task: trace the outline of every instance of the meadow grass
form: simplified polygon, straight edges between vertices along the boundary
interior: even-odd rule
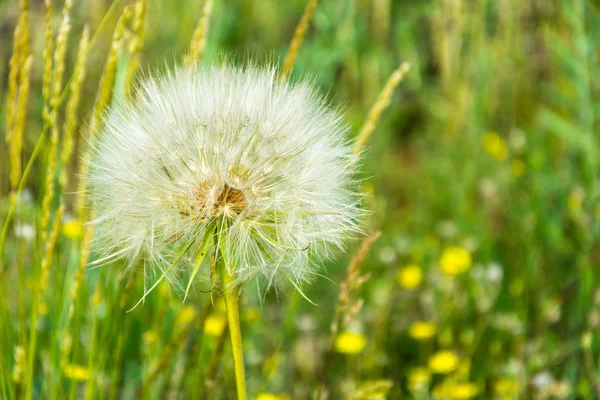
[[[309,74],[321,93],[345,110],[362,159],[364,207],[373,212],[365,219],[367,238],[358,238],[326,265],[324,276],[301,290],[317,307],[295,290],[264,295],[251,285],[242,295],[241,320],[248,392],[252,399],[539,399],[600,398],[600,252],[599,131],[600,109],[600,4],[591,0],[422,0],[402,3],[389,0],[200,1],[183,3],[165,0],[23,1],[0,2],[1,52],[0,226],[0,399],[236,398],[224,298],[210,281],[194,284],[186,300],[162,283],[129,313],[151,284],[138,269],[126,270],[124,261],[93,268],[100,256],[92,246],[94,206],[86,201],[88,141],[102,125],[105,111],[134,95],[137,82],[146,72],[179,64],[220,62],[224,55],[241,63],[250,58],[279,65],[281,78],[294,80]]]

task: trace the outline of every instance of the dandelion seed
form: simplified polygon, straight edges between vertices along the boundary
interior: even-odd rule
[[[267,288],[288,280],[296,287],[314,277],[321,261],[327,258],[359,229],[358,184],[350,167],[355,158],[346,139],[347,129],[340,116],[312,91],[307,83],[292,84],[278,81],[275,69],[242,68],[221,65],[205,69],[179,69],[162,77],[149,78],[138,89],[137,99],[112,110],[108,115],[104,129],[93,143],[94,151],[89,178],[92,200],[97,208],[95,245],[106,261],[125,257],[133,265],[138,258],[155,267],[146,269],[177,286],[175,276],[186,269],[194,279],[206,254],[221,253],[226,260],[227,271],[237,278],[234,284],[242,284],[256,277],[263,277]]]

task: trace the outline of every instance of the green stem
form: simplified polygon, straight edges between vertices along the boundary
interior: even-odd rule
[[[239,304],[239,285],[234,285],[235,276],[228,273],[223,262],[219,261],[219,271],[222,282],[228,320],[228,324],[232,347],[233,358],[238,400],[247,400],[243,353],[243,349],[240,325]]]
[[[36,158],[42,150],[44,146],[46,133],[48,129],[45,126],[40,136],[37,141],[31,156],[26,166],[16,191],[11,194],[10,206],[5,220],[3,225],[2,232],[0,235],[0,274],[5,271],[4,252],[6,238],[12,217],[16,207],[18,198],[22,191]]]

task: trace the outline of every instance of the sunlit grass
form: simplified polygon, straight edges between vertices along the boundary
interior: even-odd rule
[[[308,74],[322,93],[345,110],[354,136],[369,138],[363,150],[364,208],[369,210],[366,232],[382,232],[369,251],[358,239],[328,264],[323,278],[301,290],[317,307],[293,290],[265,295],[250,284],[242,298],[240,314],[249,397],[263,400],[408,398],[429,399],[595,398],[600,395],[600,279],[598,275],[600,220],[598,129],[600,116],[600,11],[593,1],[416,1],[238,1],[180,2],[156,0],[57,2],[6,2],[0,6],[2,54],[0,180],[0,398],[235,398],[234,374],[223,298],[210,280],[193,285],[186,300],[162,283],[129,313],[154,281],[145,281],[141,268],[125,274],[122,261],[97,268],[90,264],[101,258],[91,244],[93,207],[85,207],[87,140],[102,124],[105,109],[129,98],[138,79],[148,72],[186,62],[219,63],[224,55],[241,63],[249,58],[276,63],[292,81]],[[405,61],[412,66],[397,89],[398,66]],[[283,66],[292,44],[291,66]]]

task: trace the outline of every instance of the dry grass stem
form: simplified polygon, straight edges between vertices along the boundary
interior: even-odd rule
[[[329,368],[332,360],[334,341],[340,330],[340,328],[347,324],[360,310],[363,304],[363,299],[354,300],[354,293],[368,280],[369,276],[360,274],[360,268],[373,244],[379,237],[382,233],[378,231],[369,235],[364,238],[360,248],[349,264],[346,279],[340,284],[340,292],[335,310],[334,316],[330,325],[330,334],[328,346],[325,353],[322,371],[320,375],[320,382],[317,388],[316,399],[319,400],[327,398],[328,391],[326,386]]]
[[[202,15],[192,37],[188,54],[185,56],[184,63],[186,66],[190,66],[201,61],[205,49],[211,16],[213,7],[213,0],[206,0],[202,11]]]
[[[124,48],[123,35],[124,37],[125,27],[131,16],[131,6],[127,6],[124,10],[117,23],[113,36],[109,52],[99,87],[98,93],[94,103],[94,113],[90,123],[91,129],[91,134],[95,134],[101,127],[101,122],[104,113],[110,104],[112,99],[113,91],[117,68],[117,63],[120,51]]]
[[[143,399],[149,388],[156,380],[169,363],[175,356],[179,347],[182,345],[194,326],[194,319],[186,324],[181,330],[178,335],[173,338],[162,352],[158,360],[144,380],[138,392],[138,397]]]
[[[31,58],[29,54],[29,4],[28,0],[22,0],[20,8],[20,16],[14,32],[13,43],[13,52],[9,62],[9,67],[6,110],[5,140],[9,147],[9,158],[10,184],[13,191],[17,188],[21,175],[21,155],[23,139],[23,128],[25,121],[27,101],[29,89],[29,75],[31,67]]]
[[[124,48],[123,38],[126,24],[131,17],[131,6],[126,6],[118,21],[114,31],[110,49],[99,86],[98,92],[93,107],[93,114],[90,123],[90,135],[95,135],[101,127],[103,115],[111,101],[113,93],[113,88],[116,75],[118,58],[120,51]],[[85,202],[87,187],[88,164],[89,156],[89,149],[84,149],[83,161],[80,164],[79,174],[80,178],[77,192],[76,211],[80,222],[84,223],[86,218],[85,211]]]
[[[133,35],[130,40],[128,51],[129,58],[128,63],[128,67],[125,74],[124,83],[124,89],[126,93],[131,93],[130,88],[134,78],[140,66],[140,55],[143,43],[145,32],[146,22],[145,24],[148,0],[138,0],[135,4],[132,25]]]
[[[286,80],[289,76],[295,63],[299,50],[302,45],[305,36],[308,30],[309,24],[318,4],[318,0],[310,0],[306,7],[297,27],[290,43],[290,46],[284,62],[282,70],[280,74],[280,81]]]
[[[11,133],[10,154],[10,180],[13,190],[17,188],[19,182],[21,177],[21,155],[23,143],[23,135],[25,127],[27,112],[27,108],[30,86],[30,72],[33,59],[31,55],[27,57],[21,71],[18,103],[15,122]]]
[[[346,278],[340,286],[340,291],[334,317],[330,326],[330,344],[332,344],[339,331],[342,320],[345,314],[349,312],[355,315],[362,304],[362,298],[355,303],[352,302],[353,298],[353,293],[368,279],[368,275],[360,275],[360,268],[363,263],[365,258],[373,244],[380,236],[382,232],[376,232],[364,238],[358,253],[354,256],[349,265]]]
[[[65,0],[62,19],[56,40],[56,47],[54,55],[54,68],[53,75],[51,101],[52,112],[56,114],[59,107],[62,89],[62,86],[69,35],[71,26],[70,21],[70,14],[72,7],[73,0]],[[54,115],[55,122],[56,124],[56,115]]]
[[[354,145],[354,154],[358,156],[371,136],[376,127],[382,113],[389,105],[395,89],[401,82],[410,69],[409,63],[402,63],[398,69],[394,71],[379,94],[376,101],[369,111],[367,119],[360,130]]]
[[[53,41],[52,24],[52,5],[50,0],[45,0],[45,38],[43,54],[44,67],[43,68],[43,78],[42,91],[44,102],[43,117],[45,126],[50,124],[50,107],[52,84],[52,77],[53,49],[54,45]]]
[[[61,194],[68,183],[68,165],[75,146],[75,138],[80,119],[79,114],[79,107],[82,87],[86,74],[86,56],[89,43],[89,28],[86,26],[83,31],[80,41],[73,77],[70,86],[70,96],[66,106],[64,132],[62,146],[61,161],[62,167],[59,181],[61,190]]]

